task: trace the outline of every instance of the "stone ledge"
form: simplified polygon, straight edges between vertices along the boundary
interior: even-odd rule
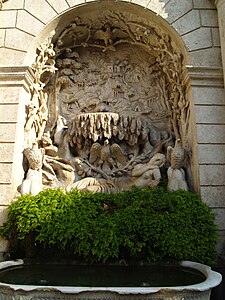
[[[199,66],[187,66],[188,73],[192,82],[191,86],[211,86],[215,87],[215,86],[219,87],[223,87],[224,86],[223,79],[223,71],[222,67],[217,67]]]
[[[8,66],[4,67],[0,67],[0,87],[3,86],[17,86],[24,87],[29,93],[30,87],[31,83],[32,84],[34,76],[33,70],[29,67],[25,66]]]

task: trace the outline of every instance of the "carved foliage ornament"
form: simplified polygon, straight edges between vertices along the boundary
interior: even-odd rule
[[[34,82],[31,88],[31,100],[28,106],[27,120],[25,125],[26,141],[27,146],[36,141],[45,151],[42,170],[43,182],[44,186],[72,188],[94,191],[115,191],[129,188],[133,185],[143,187],[147,186],[152,187],[157,185],[161,177],[160,169],[165,163],[165,156],[168,146],[173,147],[175,139],[180,140],[184,143],[187,129],[188,107],[184,77],[183,57],[179,50],[168,34],[164,32],[158,27],[148,24],[140,19],[138,21],[133,16],[115,12],[110,12],[104,17],[94,20],[75,18],[73,22],[63,30],[53,46],[52,39],[53,33],[37,50],[36,61],[32,67],[34,71]],[[177,169],[181,168],[179,164],[174,164]],[[36,132],[32,137],[31,132]]]

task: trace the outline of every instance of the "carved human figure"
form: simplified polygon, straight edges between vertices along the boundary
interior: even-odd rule
[[[160,169],[164,164],[166,160],[164,154],[157,153],[150,159],[148,163],[136,165],[133,170],[130,179],[126,178],[121,178],[109,179],[88,177],[78,181],[69,188],[77,189],[83,191],[87,191],[95,193],[96,192],[116,192],[124,190],[129,190],[133,186],[141,188],[153,188],[158,185],[161,178],[161,174]]]
[[[188,191],[188,188],[187,183],[185,177],[185,173],[183,169],[182,168],[178,169],[174,169],[170,166],[168,169],[167,173],[168,179],[168,183],[167,187],[168,191],[175,191],[181,189],[187,191]]]
[[[157,187],[160,181],[161,177],[160,167],[161,167],[165,164],[166,160],[165,155],[160,153],[157,153],[150,159],[148,163],[142,164],[137,164],[133,169],[131,175],[131,181],[133,186],[136,186],[141,188],[148,187],[152,188]]]
[[[39,148],[38,147],[37,142],[33,143],[32,148],[27,148],[23,151],[28,161],[29,167],[28,171],[26,175],[26,179],[22,182],[21,189],[20,188],[21,194],[25,194],[29,193],[33,195],[35,195],[39,193],[42,189],[42,169],[44,153],[44,150]]]

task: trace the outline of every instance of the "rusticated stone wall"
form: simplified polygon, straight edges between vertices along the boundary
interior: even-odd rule
[[[225,202],[224,198],[225,188],[225,100],[223,72],[217,9],[214,0],[124,0],[124,1],[114,1],[121,4],[128,3],[134,7],[142,7],[143,11],[149,10],[167,22],[175,36],[179,35],[187,49],[188,73],[191,80],[189,92],[193,114],[191,118],[193,129],[192,141],[195,145],[193,153],[195,164],[194,184],[195,190],[199,192],[203,200],[214,209],[219,227],[220,241],[217,252],[225,252]],[[23,177],[22,163],[23,139],[23,130],[25,119],[24,105],[29,101],[29,84],[32,80],[32,72],[29,68],[34,60],[36,47],[50,31],[60,26],[60,19],[61,15],[68,13],[80,6],[87,6],[91,3],[109,2],[106,0],[94,1],[70,0],[8,0],[2,4],[2,8],[0,12],[0,210],[1,222],[5,221],[5,210],[15,195],[17,187]],[[0,245],[0,252],[5,250],[5,244],[3,241]]]

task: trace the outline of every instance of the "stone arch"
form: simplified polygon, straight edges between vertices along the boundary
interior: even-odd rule
[[[56,134],[58,114],[70,123],[68,144],[77,157],[85,155],[82,144],[87,145],[87,155],[90,163],[93,147],[105,148],[105,140],[109,140],[111,149],[115,144],[120,154],[120,159],[127,162],[129,169],[133,160],[128,161],[131,148],[137,145],[135,162],[145,163],[156,152],[160,151],[164,145],[173,145],[174,140],[181,140],[187,154],[190,154],[191,148],[189,139],[190,127],[189,121],[190,115],[189,102],[187,96],[188,78],[186,68],[188,61],[187,50],[179,36],[162,18],[149,10],[145,10],[139,5],[125,2],[103,1],[78,6],[68,10],[51,21],[36,39],[27,54],[27,64],[32,61],[33,50],[37,45],[37,55],[36,60],[32,67],[34,71],[34,82],[31,89],[31,104],[28,104],[28,116],[25,126],[25,145],[29,148],[36,139],[42,145],[43,126],[37,130],[37,123],[47,125],[51,136]],[[103,130],[96,138],[96,133],[81,133],[75,137],[73,127],[77,129],[82,126],[76,124],[81,122],[84,127],[89,125],[100,114],[104,114],[117,128],[117,134],[113,133],[101,116],[100,121]],[[92,99],[85,100],[84,108],[69,113],[60,103],[69,103],[70,111],[75,101],[79,108],[82,104],[80,99],[74,100],[78,94],[82,94],[81,86],[85,82],[89,86],[81,96],[86,99],[88,95],[98,95],[95,99],[103,109],[97,108],[92,109],[87,108],[87,102]],[[86,69],[84,58],[88,51],[97,64],[101,65],[104,75],[93,67],[90,72]],[[108,82],[112,76],[118,83],[114,93],[121,94],[119,99],[106,93]],[[51,81],[49,75],[55,72],[55,63],[59,71],[53,84],[53,93],[48,91],[46,82]],[[108,161],[106,165],[110,173],[117,165],[115,176],[124,171],[119,166],[121,162],[114,164]],[[96,167],[89,164],[89,170],[84,172],[86,177],[96,171]],[[125,79],[129,72],[128,67],[139,73],[130,75],[131,79]],[[83,82],[77,82],[79,73],[85,73]],[[108,179],[109,174],[105,171],[99,170],[99,174]],[[47,122],[46,115],[53,106],[51,117]],[[105,97],[112,97],[111,101],[115,101],[113,108]],[[79,72],[73,69],[74,65],[79,65]],[[83,111],[87,120],[88,125],[83,121]],[[125,150],[121,148],[119,144],[122,139]],[[49,100],[50,108],[46,104],[46,96]],[[39,113],[45,104],[43,112],[44,116]],[[120,50],[122,59],[116,54]],[[180,161],[179,168],[183,167],[183,162]],[[96,13],[101,9],[101,17]],[[95,57],[93,52],[87,49],[95,49]],[[83,54],[82,63],[78,60]],[[69,98],[62,100],[57,100],[61,97]],[[72,93],[71,100],[67,95]],[[79,120],[72,119],[75,115]],[[152,143],[148,140],[151,135]],[[131,59],[137,61],[129,63]],[[38,98],[39,109],[36,104]],[[117,100],[123,103],[118,105]],[[33,115],[38,115],[34,120]],[[41,43],[45,35],[45,41]],[[89,58],[88,64],[92,63]],[[67,93],[61,92],[65,89]],[[125,48],[121,50],[123,44]]]
[[[187,44],[182,40],[182,36],[185,31],[179,25],[173,26],[174,19],[179,19],[194,7],[192,5],[188,4],[181,10],[177,12],[174,16],[169,18],[170,13],[174,10],[174,6],[168,6],[168,1],[162,0],[148,1],[131,1],[127,0],[123,1],[104,1],[106,0],[98,1],[69,1],[70,6],[69,8],[65,5],[59,4],[61,5],[56,4],[56,8],[57,14],[50,14],[48,19],[46,16],[42,21],[46,24],[40,27],[40,30],[31,43],[28,49],[24,62],[25,65],[28,65],[34,61],[35,51],[37,47],[52,30],[56,30],[56,37],[59,30],[71,22],[72,22],[73,16],[80,12],[87,10],[87,11],[92,9],[96,11],[101,8],[106,9],[111,2],[112,9],[117,7],[117,10],[135,12],[147,19],[152,19],[152,23],[157,23],[164,28],[170,33],[177,44],[180,48],[185,57],[185,64],[190,64],[188,53],[189,44]],[[31,10],[28,12],[35,14],[35,10],[32,3],[26,8]],[[194,21],[198,24],[198,19]],[[36,15],[37,19],[41,16]],[[192,31],[191,28],[186,31]],[[197,18],[197,15],[193,17]]]

